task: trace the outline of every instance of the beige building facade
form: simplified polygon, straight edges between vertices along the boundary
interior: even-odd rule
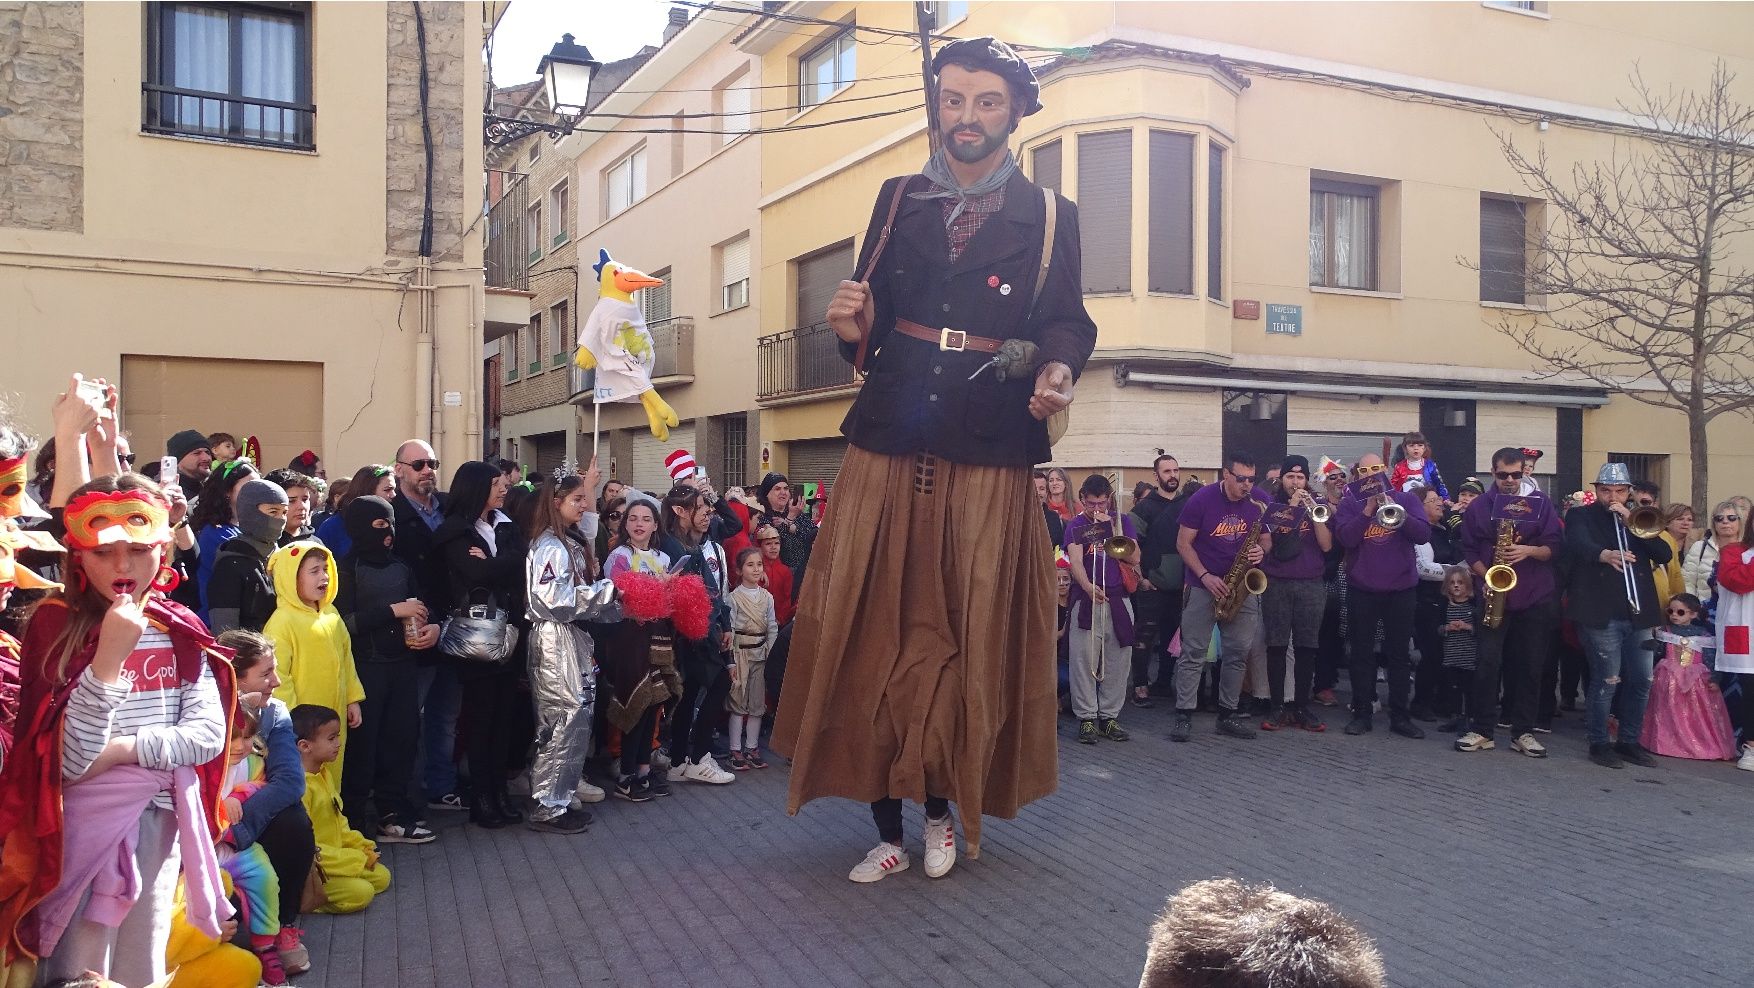
[[[1520,183],[1496,143],[1494,128],[1531,151],[1540,147],[1561,167],[1608,157],[1631,120],[1619,107],[1635,64],[1656,88],[1704,86],[1716,57],[1740,74],[1738,97],[1754,102],[1754,14],[1725,5],[1462,3],[1344,4],[971,3],[934,3],[938,31],[961,38],[991,33],[1018,45],[1042,75],[1044,111],[1023,121],[1011,144],[1027,174],[1079,204],[1086,300],[1100,337],[1053,465],[1109,473],[1127,490],[1163,448],[1208,480],[1227,446],[1246,447],[1275,462],[1285,451],[1349,460],[1417,428],[1430,436],[1449,484],[1487,469],[1497,447],[1538,447],[1544,484],[1573,491],[1608,457],[1626,460],[1675,500],[1700,502],[1754,489],[1754,441],[1747,420],[1725,417],[1712,424],[1712,491],[1689,492],[1685,420],[1580,381],[1550,378],[1495,327],[1530,323],[1551,302],[1526,293],[1526,244],[1544,222],[1543,203]],[[751,22],[738,42],[762,60],[764,76],[793,86],[763,91],[767,107],[801,106],[787,122],[833,120],[894,109],[893,115],[763,139],[758,288],[771,303],[762,310],[760,430],[794,480],[830,480],[842,449],[837,430],[856,385],[820,321],[834,282],[849,275],[882,179],[918,170],[926,155],[925,116],[917,107],[919,51],[902,36],[915,28],[910,6],[878,3],[794,3],[783,10],[804,20]]]
[[[320,454],[333,477],[370,462],[388,463],[403,438],[430,439],[447,465],[478,455],[482,445],[479,357],[485,312],[482,288],[482,44],[503,3],[212,4],[0,2],[0,238],[0,335],[10,343],[0,389],[11,393],[26,427],[47,437],[49,404],[75,371],[121,382],[124,420],[144,464],[162,453],[167,436],[185,428],[259,436],[267,465],[281,466],[307,448]]]
[[[602,248],[617,260],[665,280],[665,287],[635,293],[655,342],[654,385],[682,420],[666,442],[652,437],[638,403],[602,406],[599,463],[604,475],[660,492],[670,485],[662,460],[672,449],[688,449],[721,485],[750,483],[759,477],[758,419],[752,410],[759,303],[749,266],[760,241],[755,201],[760,179],[760,136],[753,134],[750,101],[759,82],[759,62],[729,43],[736,26],[731,19],[695,18],[678,9],[660,46],[632,60],[631,71],[609,75],[616,62],[602,69],[593,91],[604,93],[567,138],[530,138],[543,146],[533,164],[527,149],[510,156],[529,168],[529,214],[542,213],[543,245],[530,247],[533,309],[529,326],[498,341],[503,379],[500,452],[530,466],[589,460],[593,417],[591,378],[570,366],[579,326],[600,297],[593,267]],[[556,312],[568,312],[563,333]]]

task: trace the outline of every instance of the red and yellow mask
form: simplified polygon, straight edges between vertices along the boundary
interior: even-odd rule
[[[64,514],[66,543],[69,548],[87,550],[114,544],[162,545],[171,541],[168,505],[162,497],[148,490],[124,490],[111,492],[93,492],[76,497],[67,507]]]
[[[22,454],[16,457],[0,459],[0,518],[33,517],[38,518],[47,516],[26,491],[26,457]]]
[[[60,589],[60,584],[47,580],[16,561],[19,550],[35,550],[49,552],[62,552],[62,547],[45,532],[21,530],[9,520],[0,520],[0,590],[16,587],[22,589]]]

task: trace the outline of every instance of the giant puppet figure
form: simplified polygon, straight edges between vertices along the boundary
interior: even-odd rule
[[[927,804],[925,872],[939,878],[953,866],[958,845],[949,803],[960,808],[968,857],[978,857],[983,814],[1007,818],[1057,786],[1054,554],[1032,486],[1032,467],[1052,457],[1047,420],[1070,405],[1073,382],[1093,350],[1096,331],[1082,301],[1077,213],[1074,204],[1026,180],[1006,144],[1022,117],[1040,110],[1039,87],[1030,68],[1005,43],[980,38],[949,43],[935,55],[935,121],[943,142],[920,174],[889,179],[878,194],[853,281],[842,282],[826,314],[846,359],[868,375],[842,428],[850,443],[803,590],[773,747],[793,757],[788,810],[825,795],[870,803],[880,841],[848,877],[873,882],[910,866],[901,827],[902,798]]]
[[[654,345],[641,308],[632,301],[632,291],[664,285],[664,281],[614,261],[606,250],[600,249],[598,262],[591,268],[599,277],[600,298],[580,331],[575,362],[580,369],[596,371],[596,403],[639,400],[645,409],[651,433],[662,442],[668,439],[669,430],[680,422],[674,410],[658,395],[651,382],[651,372],[655,364]]]

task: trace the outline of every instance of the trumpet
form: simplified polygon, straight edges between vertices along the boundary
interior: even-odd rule
[[[1407,515],[1406,509],[1396,502],[1392,501],[1387,501],[1376,510],[1374,517],[1376,524],[1385,529],[1391,531],[1397,530],[1405,524]]]
[[[1298,492],[1297,504],[1305,508],[1308,517],[1314,524],[1326,524],[1332,519],[1332,508],[1324,501],[1319,501],[1307,488]]]

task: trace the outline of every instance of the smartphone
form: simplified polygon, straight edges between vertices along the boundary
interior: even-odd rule
[[[168,488],[171,484],[179,484],[177,458],[167,455],[160,458],[158,479],[161,485]]]
[[[79,396],[101,410],[107,405],[107,388],[96,380],[81,379],[77,386],[77,392]]]

